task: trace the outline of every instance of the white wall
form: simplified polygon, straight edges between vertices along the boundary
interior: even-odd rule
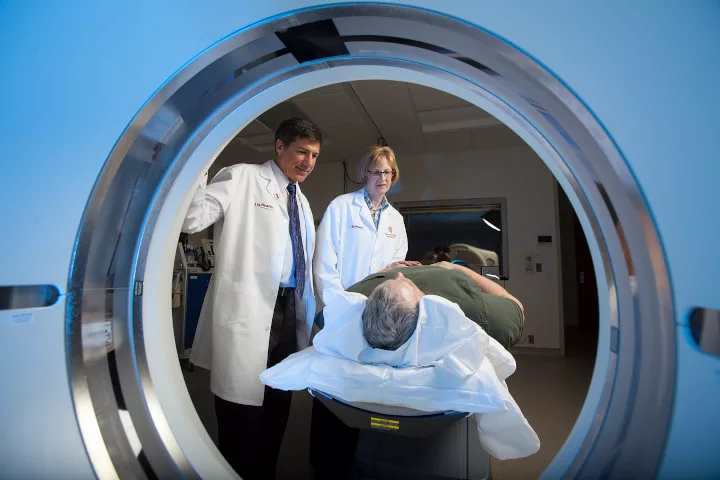
[[[522,302],[526,311],[525,335],[535,335],[535,344],[527,347],[560,349],[560,307],[558,298],[560,285],[560,262],[555,244],[559,240],[556,218],[555,181],[551,173],[528,146],[502,149],[488,150],[475,150],[437,154],[398,155],[398,160],[401,171],[400,181],[389,194],[390,201],[405,201],[503,197],[507,198],[507,223],[510,272],[506,288]],[[311,204],[316,220],[320,219],[329,201],[343,191],[343,171],[341,162],[317,163],[315,170],[302,187]],[[524,257],[532,253],[543,265],[542,273],[526,272]],[[537,235],[553,235],[553,244],[540,246],[537,242]],[[355,177],[355,162],[349,162],[348,168],[351,176]],[[349,183],[348,192],[358,187]]]

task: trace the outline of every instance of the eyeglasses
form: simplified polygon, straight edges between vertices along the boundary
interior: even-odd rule
[[[392,177],[394,171],[390,170],[379,171],[377,170],[370,170],[366,172],[371,176],[374,177],[379,177],[383,175],[387,177]]]

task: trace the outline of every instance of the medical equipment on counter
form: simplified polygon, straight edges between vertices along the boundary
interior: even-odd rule
[[[182,272],[174,271],[173,274],[172,304],[172,309],[180,308],[182,305],[182,301],[184,294],[184,285]]]
[[[450,257],[454,260],[461,260],[466,262],[467,264],[478,267],[485,266],[499,266],[498,253],[496,252],[480,248],[466,244],[458,243],[450,245]]]
[[[196,267],[198,264],[198,251],[192,243],[188,242],[183,246],[185,255],[187,260],[186,259],[186,264],[189,268],[192,267]]]
[[[201,241],[204,252],[209,264],[210,268],[213,268],[215,265],[215,254],[213,240],[211,239],[202,239]]]
[[[177,242],[176,249],[173,272],[171,293],[172,297],[172,312],[173,330],[175,337],[175,345],[178,357],[182,360],[187,360],[183,344],[185,336],[186,320],[187,287],[188,271],[188,263],[183,243]]]
[[[185,258],[185,248],[178,242],[172,286],[172,311],[177,353],[182,366],[192,372],[193,367],[189,360],[193,342],[204,300],[212,275],[213,271],[206,271],[201,268],[188,268]],[[212,241],[205,246],[212,252]]]

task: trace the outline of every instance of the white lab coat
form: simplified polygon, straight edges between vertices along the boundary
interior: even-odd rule
[[[402,215],[391,205],[381,213],[379,225],[377,230],[364,198],[363,188],[355,192],[339,196],[330,203],[318,228],[317,241],[314,262],[315,284],[321,301],[327,305],[336,295],[370,274],[380,270],[397,261],[405,260],[408,248],[408,240]]]
[[[201,231],[215,222],[215,270],[201,312],[190,359],[192,363],[211,370],[211,391],[229,402],[258,406],[263,403],[264,387],[257,376],[266,368],[271,323],[281,277],[289,229],[288,212],[269,161],[262,165],[240,164],[222,169],[206,188],[201,184],[192,201],[182,231],[190,233]],[[314,222],[308,201],[298,187],[297,193],[304,220],[303,235],[307,269],[303,299],[296,299],[298,348],[305,348],[309,343],[309,334],[315,312],[315,301],[312,283],[312,253],[314,249]],[[217,201],[223,209],[218,212],[208,197]]]

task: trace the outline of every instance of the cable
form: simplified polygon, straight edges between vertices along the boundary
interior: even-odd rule
[[[352,179],[349,175],[347,170],[347,166],[346,161],[341,162],[343,163],[344,172],[346,179],[353,183],[353,184],[360,185],[364,185],[363,183],[357,182]]]
[[[388,144],[379,128],[374,120],[372,116],[358,96],[353,86],[349,81],[344,85],[346,93],[350,94],[355,103],[365,114],[366,119],[370,122],[376,131],[379,136],[377,141],[377,145],[382,146],[388,146]]]

